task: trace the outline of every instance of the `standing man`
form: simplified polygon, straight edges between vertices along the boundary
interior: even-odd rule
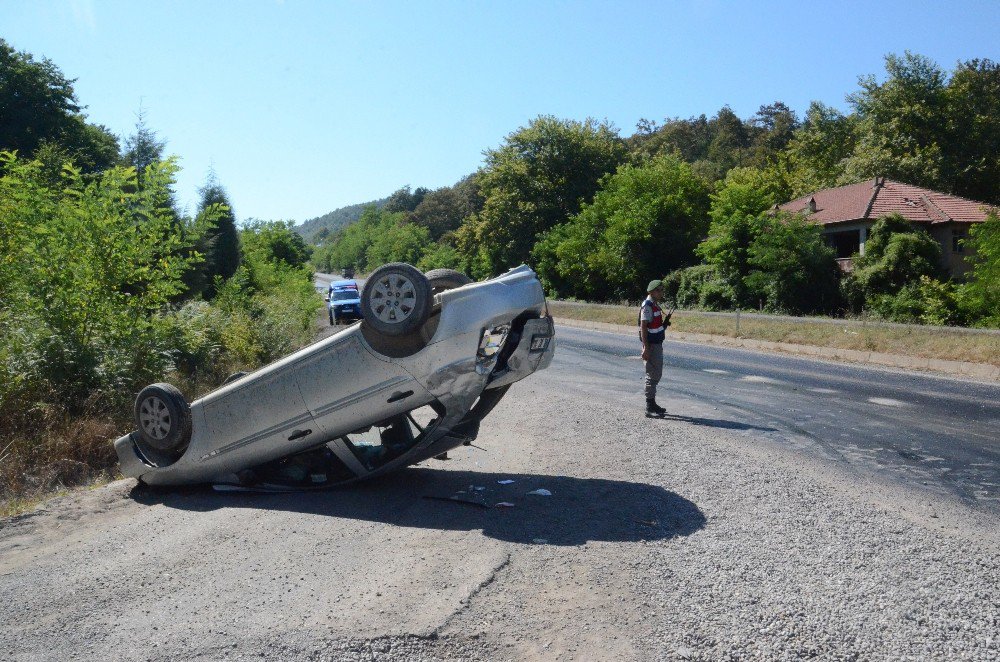
[[[641,305],[639,318],[640,334],[643,346],[642,355],[645,365],[645,392],[647,416],[665,414],[666,410],[657,404],[655,400],[657,385],[662,375],[663,361],[663,351],[662,346],[666,328],[669,324],[670,314],[664,314],[659,304],[663,298],[662,280],[652,280],[647,287],[648,296]]]

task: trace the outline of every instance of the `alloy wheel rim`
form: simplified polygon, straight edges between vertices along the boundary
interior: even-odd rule
[[[160,440],[164,439],[170,433],[171,419],[170,412],[163,400],[156,396],[149,396],[142,401],[139,413],[140,424],[144,432],[153,439]]]
[[[393,274],[379,279],[372,287],[370,308],[372,312],[380,321],[393,324],[401,323],[411,316],[416,303],[416,289],[412,281],[405,276]]]

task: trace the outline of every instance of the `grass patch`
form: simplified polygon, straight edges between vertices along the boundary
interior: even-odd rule
[[[704,334],[843,349],[878,352],[924,358],[992,364],[1000,366],[1000,334],[974,334],[938,327],[893,327],[846,320],[833,324],[804,321],[775,320],[741,317],[738,335],[734,318],[710,315],[692,311],[674,311],[670,331]],[[549,301],[549,310],[554,317],[637,326],[638,307],[618,306],[597,306],[584,303],[558,302]]]

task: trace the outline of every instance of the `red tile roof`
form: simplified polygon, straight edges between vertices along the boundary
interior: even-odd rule
[[[861,183],[823,190],[791,201],[779,206],[780,210],[794,213],[807,212],[807,218],[817,223],[826,224],[865,220],[874,220],[895,212],[914,223],[983,222],[991,206],[956,196],[941,193],[891,180],[879,178]],[[811,199],[815,204],[815,211],[809,213]]]

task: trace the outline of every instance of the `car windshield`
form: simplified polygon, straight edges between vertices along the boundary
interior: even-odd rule
[[[358,291],[352,289],[350,290],[335,290],[333,293],[333,298],[335,301],[354,300],[358,299],[359,297]]]

